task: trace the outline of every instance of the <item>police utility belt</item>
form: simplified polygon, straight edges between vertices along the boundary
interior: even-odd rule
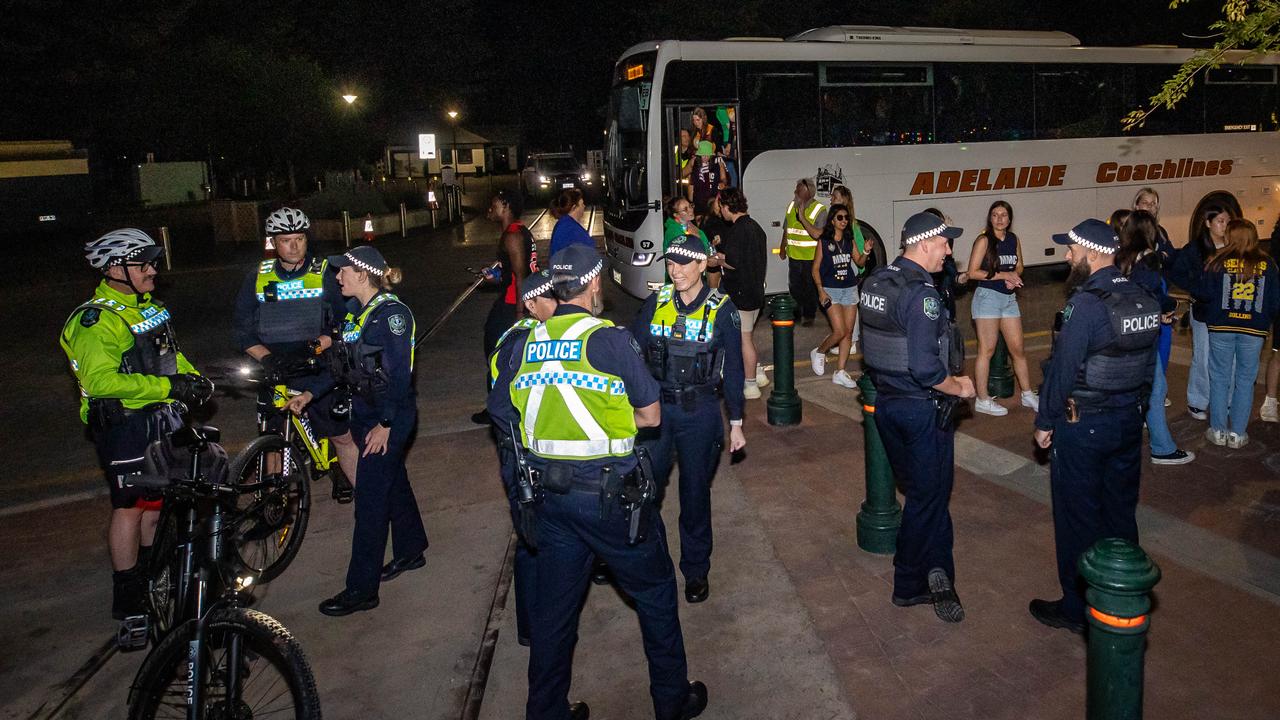
[[[523,538],[528,545],[536,548],[532,518],[545,492],[563,495],[573,491],[597,493],[600,501],[599,512],[601,521],[605,519],[617,508],[626,514],[629,526],[628,543],[633,545],[644,541],[650,524],[649,517],[656,499],[656,490],[650,457],[644,447],[638,447],[635,451],[637,461],[634,467],[624,472],[619,470],[620,465],[608,464],[603,467],[598,479],[583,479],[578,477],[575,462],[549,460],[535,468],[529,461],[525,450],[513,435],[507,434],[501,441],[502,448],[512,451],[516,462],[516,499],[519,511]]]
[[[99,431],[127,422],[129,418],[140,415],[150,415],[174,405],[178,405],[178,412],[185,412],[185,407],[179,403],[157,402],[149,404],[141,408],[126,408],[118,398],[91,398],[88,402],[87,424],[92,431]]]
[[[662,386],[660,392],[660,400],[665,405],[677,405],[686,411],[693,411],[700,400],[717,399],[719,394],[717,385],[696,385]]]

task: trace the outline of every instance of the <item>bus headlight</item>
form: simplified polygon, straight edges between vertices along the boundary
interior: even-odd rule
[[[656,253],[649,252],[647,253],[636,253],[633,255],[632,262],[633,266],[646,266],[651,263]]]

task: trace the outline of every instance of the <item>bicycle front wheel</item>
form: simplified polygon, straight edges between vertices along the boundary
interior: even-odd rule
[[[204,670],[199,678],[202,716],[211,720],[236,720],[252,718],[294,718],[298,720],[319,720],[321,714],[319,698],[311,668],[299,644],[285,627],[269,616],[250,609],[232,608],[213,612],[208,621],[201,651]],[[172,631],[146,658],[130,690],[128,717],[132,720],[151,720],[155,718],[186,718],[188,710],[188,651],[197,623],[191,621]],[[230,668],[233,646],[239,657]]]
[[[260,582],[267,582],[279,576],[293,560],[301,546],[307,528],[311,498],[309,458],[300,458],[297,449],[290,446],[280,435],[268,434],[257,438],[234,458],[229,469],[230,483],[238,485],[263,484],[262,488],[241,496],[238,501],[232,536],[238,562]]]

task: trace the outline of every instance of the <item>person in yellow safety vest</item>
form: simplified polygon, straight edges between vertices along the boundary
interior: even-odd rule
[[[554,292],[560,303],[551,317],[520,336],[514,336],[497,349],[498,376],[486,404],[494,423],[520,443],[537,489],[532,500],[536,551],[536,589],[532,611],[526,719],[543,720],[589,717],[587,705],[567,702],[579,616],[593,554],[608,564],[622,591],[635,601],[648,664],[654,715],[659,718],[694,718],[708,703],[705,684],[688,681],[688,667],[678,612],[675,576],[660,515],[652,510],[656,490],[633,448],[638,427],[655,427],[660,423],[659,387],[642,360],[630,333],[596,317],[602,308],[604,259],[592,248],[574,244],[551,256],[550,268]]]
[[[151,296],[163,251],[145,231],[126,227],[106,234],[85,245],[87,261],[103,277],[92,298],[72,311],[59,338],[81,391],[80,418],[87,425],[108,483],[112,509],[107,541],[113,570],[113,618],[123,620],[145,614],[146,577],[142,574],[159,519],[160,497],[129,483],[129,477],[143,472],[143,454],[148,445],[181,426],[181,404],[194,408],[208,400],[215,387],[199,374],[180,351],[167,308]]]
[[[789,290],[797,305],[796,314],[803,326],[812,326],[818,310],[818,297],[811,270],[821,229],[825,226],[827,208],[816,199],[816,189],[813,179],[805,177],[797,181],[793,200],[787,206],[779,257],[789,262]]]
[[[267,375],[292,388],[301,376],[328,375],[328,362],[320,369],[306,366],[305,361],[329,350],[341,320],[348,310],[338,282],[325,259],[312,252],[310,220],[302,210],[284,205],[267,216],[263,228],[276,247],[276,259],[261,262],[245,278],[235,300],[232,325],[234,340],[241,351],[260,364]],[[308,408],[307,417],[316,436],[329,438],[337,453],[341,473],[331,472],[332,497],[341,503],[351,503],[359,453],[349,431],[349,422],[334,410],[346,403],[339,393],[332,393]],[[283,431],[283,416],[259,414],[260,431]],[[262,384],[258,407],[270,407],[270,394],[276,381]]]

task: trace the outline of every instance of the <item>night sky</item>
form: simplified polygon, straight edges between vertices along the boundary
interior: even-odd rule
[[[731,36],[786,36],[814,27],[838,24],[924,25],[977,28],[1067,31],[1092,45],[1154,43],[1206,46],[1205,29],[1220,9],[1217,0],[1204,0],[1171,12],[1165,0],[1050,2],[1015,0],[877,0],[805,4],[771,0],[699,1],[494,2],[381,0],[287,0],[259,3],[222,0],[18,0],[0,2],[5,20],[0,29],[0,139],[69,138],[99,157],[155,152],[158,160],[221,158],[244,167],[276,167],[304,156],[313,163],[343,163],[375,157],[393,117],[403,112],[460,109],[464,126],[523,124],[527,148],[586,147],[598,141],[610,71],[622,50],[638,42],[657,39],[710,39]],[[349,107],[338,98],[345,91],[361,97]]]

